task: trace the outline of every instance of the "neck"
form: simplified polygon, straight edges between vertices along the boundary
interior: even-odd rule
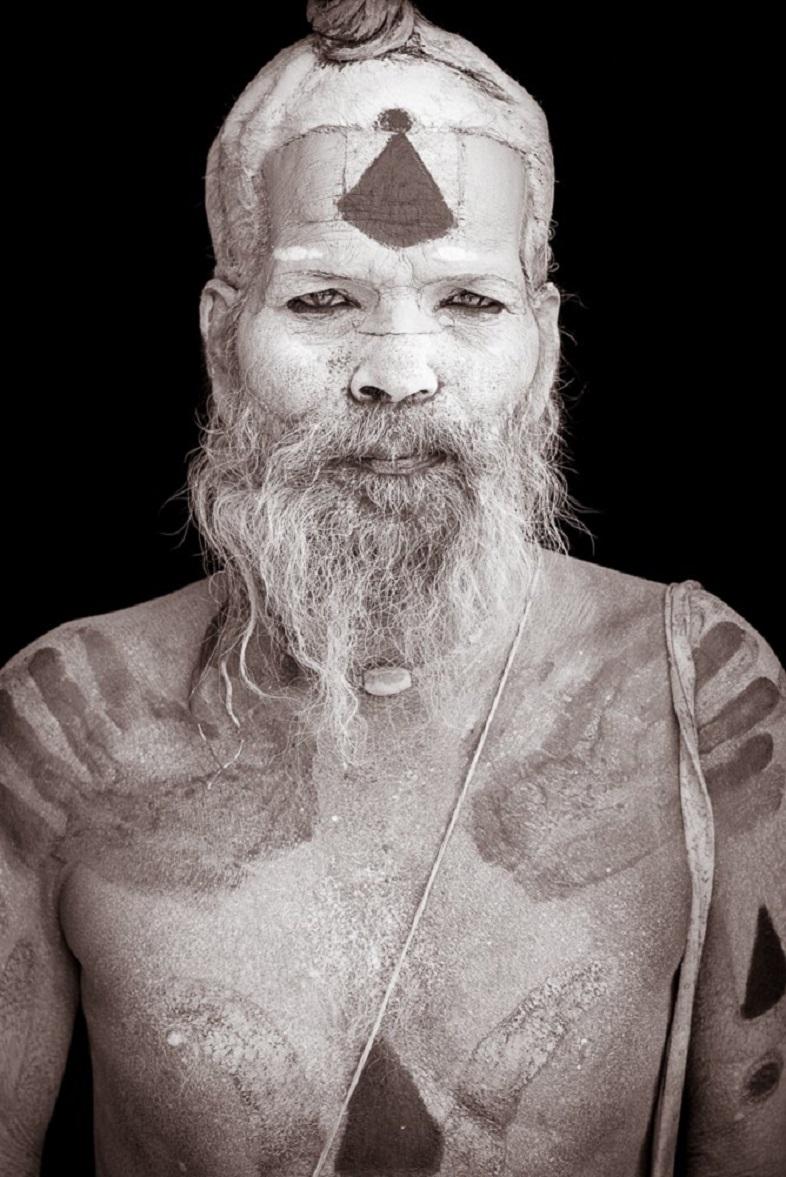
[[[521,615],[536,587],[535,562],[532,573],[518,591],[510,594],[517,607],[498,611],[484,620],[479,628],[447,653],[435,657],[434,664],[404,665],[393,649],[369,649],[348,677],[356,696],[362,723],[374,723],[397,717],[397,722],[451,727],[455,720],[463,724],[482,709],[489,691],[493,693],[519,625]],[[202,695],[210,694],[210,711],[221,710],[227,717],[231,711],[240,723],[254,727],[263,721],[264,710],[271,707],[284,716],[288,711],[294,723],[298,714],[303,715],[314,701],[314,684],[310,676],[261,625],[245,651],[245,677],[240,664],[240,650],[227,648],[219,631],[203,682]],[[385,676],[395,689],[379,692],[363,689],[369,671],[382,668],[391,673]],[[305,721],[307,730],[319,713],[319,704]]]

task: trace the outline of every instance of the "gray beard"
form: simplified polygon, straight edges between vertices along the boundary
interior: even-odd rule
[[[452,417],[432,406],[357,406],[335,420],[299,420],[275,440],[266,435],[257,400],[239,395],[231,420],[209,424],[202,449],[188,471],[192,510],[206,545],[224,572],[226,603],[216,654],[219,660],[235,656],[240,678],[253,693],[266,695],[249,666],[247,651],[258,634],[298,664],[309,687],[299,716],[319,742],[328,741],[346,763],[357,759],[365,733],[357,710],[363,671],[372,666],[399,666],[411,670],[426,716],[439,715],[454,693],[464,653],[480,635],[508,631],[523,608],[539,546],[563,547],[557,520],[565,491],[555,463],[556,419],[530,423],[525,408],[491,424]],[[361,456],[393,454],[443,454],[440,464],[411,475],[378,474],[356,463]]]

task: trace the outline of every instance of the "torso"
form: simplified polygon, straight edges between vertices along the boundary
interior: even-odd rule
[[[95,786],[72,785],[61,910],[65,935],[82,968],[82,995],[93,1056],[97,1155],[101,1177],[164,1175],[309,1177],[338,1112],[410,923],[482,725],[490,693],[428,730],[417,722],[417,694],[366,701],[374,768],[342,773],[306,746],[286,749],[286,723],[272,705],[235,762],[211,782],[216,770],[172,677],[159,689],[141,683],[101,620],[80,637],[91,684],[105,699],[69,736]],[[397,1177],[407,1174],[589,1177],[646,1174],[651,1123],[687,923],[689,891],[679,798],[676,726],[672,711],[662,613],[663,587],[560,558],[547,566],[499,712],[377,1041],[325,1172]],[[47,691],[74,711],[73,695],[51,657],[38,665]],[[193,635],[211,619],[205,592],[187,589]],[[236,750],[231,725],[215,718],[214,745],[225,764]]]

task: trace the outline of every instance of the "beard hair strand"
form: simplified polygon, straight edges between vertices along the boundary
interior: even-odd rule
[[[515,623],[524,605],[539,547],[565,551],[560,521],[568,517],[566,487],[559,465],[559,410],[553,390],[544,414],[531,421],[524,396],[510,415],[492,423],[470,421],[433,405],[356,406],[339,417],[290,420],[275,438],[270,435],[259,398],[241,386],[220,413],[216,400],[188,476],[191,510],[207,554],[223,571],[225,605],[214,653],[226,681],[230,657],[235,657],[238,678],[261,700],[286,696],[285,664],[294,659],[309,687],[298,695],[297,719],[320,745],[326,741],[346,765],[362,760],[366,729],[358,710],[363,670],[371,666],[403,666],[412,673],[427,722],[443,713],[467,665],[460,658],[491,627],[499,633]],[[393,455],[443,455],[444,461],[419,473],[398,476],[373,472],[358,459]],[[263,689],[250,665],[249,650],[261,635],[273,653],[275,692]]]

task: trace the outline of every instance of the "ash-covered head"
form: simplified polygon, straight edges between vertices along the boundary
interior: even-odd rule
[[[550,266],[549,231],[553,200],[553,163],[545,115],[528,92],[471,43],[428,22],[408,0],[310,0],[307,10],[313,33],[281,52],[260,71],[241,94],[210,149],[206,179],[206,203],[216,262],[214,276],[241,290],[256,276],[270,249],[270,179],[274,154],[296,143],[326,136],[337,176],[330,215],[387,236],[390,248],[403,249],[439,234],[451,245],[460,243],[465,211],[463,204],[465,158],[481,138],[512,150],[520,158],[526,189],[520,232],[520,260],[529,285],[536,290],[547,280]],[[400,197],[390,219],[380,214],[381,183],[389,186],[391,202]],[[362,145],[382,160],[365,184],[358,184],[370,163]],[[423,210],[423,233],[411,221]],[[301,190],[310,177],[299,176]]]

